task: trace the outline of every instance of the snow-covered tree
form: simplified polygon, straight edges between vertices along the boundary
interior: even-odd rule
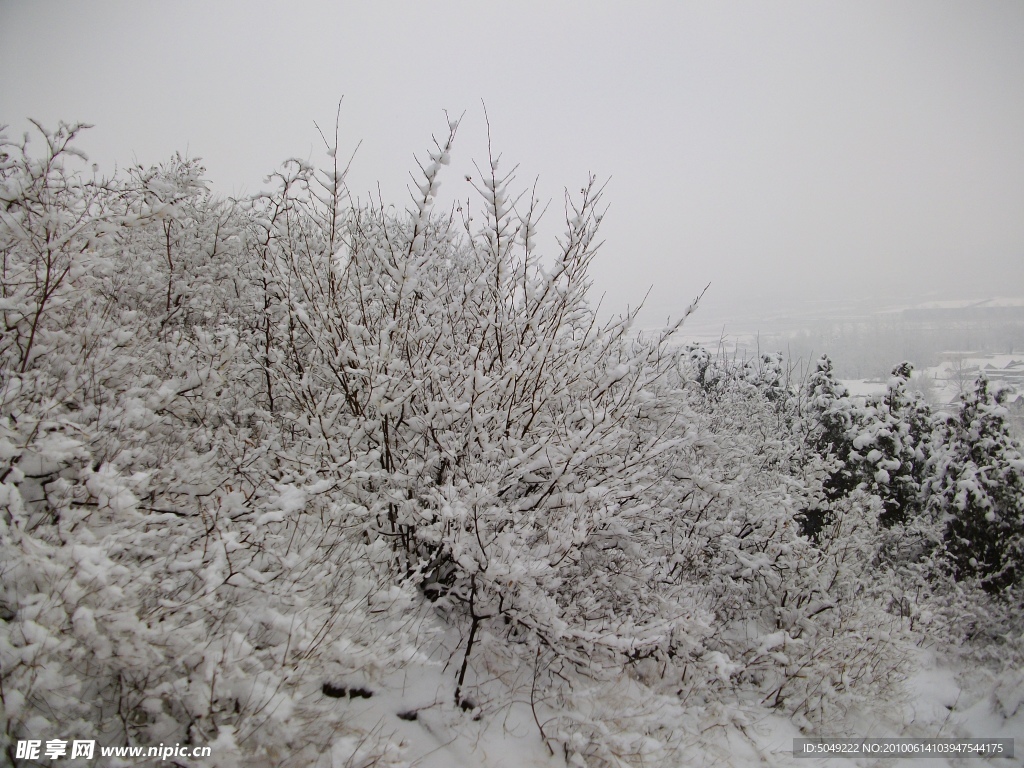
[[[817,361],[814,371],[803,386],[801,404],[805,426],[804,431],[806,444],[823,463],[826,473],[822,481],[822,501],[800,512],[799,519],[803,533],[815,539],[819,538],[825,526],[834,521],[834,513],[831,508],[835,503],[850,496],[859,483],[850,459],[853,448],[853,434],[858,412],[844,385],[834,378],[832,363],[826,354]]]
[[[958,414],[947,425],[947,442],[931,484],[930,510],[944,525],[944,542],[957,579],[977,579],[986,591],[996,593],[1018,586],[1024,576],[1024,460],[1019,446],[1008,432],[1001,391],[994,391],[983,374],[977,379],[973,389],[963,396]]]
[[[928,407],[918,395],[907,389],[913,366],[905,362],[894,367],[884,395],[869,400],[856,425],[850,461],[865,488],[882,500],[884,508],[879,520],[881,525],[889,527],[906,522],[920,512],[921,486],[927,462],[928,441],[930,433],[930,415]]]
[[[285,287],[287,335],[280,339],[273,385],[284,413],[302,439],[309,466],[330,477],[366,510],[365,533],[394,544],[398,575],[419,584],[428,596],[463,612],[469,623],[458,696],[480,631],[490,626],[512,626],[520,636],[594,667],[669,643],[674,631],[659,614],[657,597],[644,586],[653,578],[632,534],[648,523],[649,506],[642,490],[654,481],[652,460],[671,443],[646,414],[658,406],[657,384],[672,362],[664,345],[671,331],[649,341],[631,341],[632,316],[601,325],[587,301],[588,269],[596,251],[601,212],[599,187],[592,179],[579,201],[567,201],[566,228],[552,263],[545,265],[534,243],[537,209],[528,201],[521,214],[495,159],[481,173],[479,226],[467,219],[462,233],[451,218],[433,216],[430,209],[455,135],[456,124],[430,156],[405,219],[374,208],[349,211],[338,223],[340,189],[331,175],[322,178],[301,167],[267,202],[281,217],[267,217],[274,283]],[[680,643],[686,631],[673,628]]]

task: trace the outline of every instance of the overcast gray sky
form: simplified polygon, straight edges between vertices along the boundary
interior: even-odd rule
[[[408,170],[446,125],[443,109],[465,117],[442,193],[469,194],[462,172],[472,158],[484,159],[487,139],[480,100],[487,104],[495,146],[525,186],[540,176],[539,190],[556,201],[548,215],[553,229],[563,187],[579,190],[590,172],[608,178],[605,247],[594,269],[596,288],[611,310],[636,304],[652,286],[647,321],[677,313],[710,281],[704,321],[763,312],[819,297],[857,300],[871,296],[942,297],[1024,294],[1024,2],[894,2],[362,2],[0,2],[0,121],[22,133],[29,115],[52,125],[60,118],[96,124],[81,145],[104,170],[133,162],[158,163],[179,150],[204,158],[214,189],[225,194],[259,191],[264,176],[290,155],[319,160],[323,149],[312,121],[329,127],[342,96],[341,148],[361,145],[349,182],[364,197],[379,184],[385,201],[405,205]]]

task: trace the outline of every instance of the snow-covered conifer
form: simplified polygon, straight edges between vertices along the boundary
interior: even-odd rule
[[[954,574],[959,579],[977,579],[986,591],[996,593],[1018,585],[1024,577],[1024,457],[1008,430],[1002,392],[993,388],[983,374],[962,398],[959,413],[949,422],[948,443],[932,483],[929,509],[944,525],[944,541]]]

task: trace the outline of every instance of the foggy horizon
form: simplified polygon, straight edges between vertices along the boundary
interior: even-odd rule
[[[464,115],[438,203],[470,195],[464,176],[487,161],[485,103],[494,149],[506,171],[518,165],[516,186],[551,201],[543,231],[549,249],[560,230],[563,188],[578,191],[590,173],[606,181],[603,248],[593,267],[593,300],[617,314],[646,300],[640,323],[652,326],[677,315],[710,283],[694,325],[743,323],[829,303],[862,305],[1024,294],[1024,53],[1024,5],[1012,3],[703,4],[516,4],[515,10],[464,3],[343,9],[330,4],[180,3],[171,6],[0,2],[0,59],[8,75],[0,107],[10,137],[27,130],[30,116],[53,128],[58,120],[91,122],[79,145],[105,173],[131,164],[156,165],[178,152],[203,159],[212,188],[220,195],[255,193],[278,164],[293,156],[319,163],[327,160],[317,126],[331,134],[340,99],[339,156],[355,155],[348,183],[354,197],[405,207],[410,173],[451,118]]]

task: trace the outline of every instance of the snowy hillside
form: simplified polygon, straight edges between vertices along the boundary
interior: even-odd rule
[[[437,211],[432,207],[459,130],[455,120],[423,159],[408,209],[351,203],[334,146],[322,170],[291,159],[269,178],[270,190],[239,201],[211,196],[198,161],[182,158],[108,178],[84,172],[76,124],[0,145],[0,690],[5,757],[14,765],[162,764],[106,755],[105,750],[175,745],[174,764],[186,766],[483,766],[574,766],[792,765],[794,737],[1011,737],[1024,731],[1024,458],[1008,427],[1006,391],[982,375],[964,384],[956,403],[936,410],[914,387],[913,365],[897,364],[876,393],[849,393],[825,355],[801,378],[780,354],[721,355],[679,337],[696,304],[657,333],[634,334],[635,313],[602,322],[588,296],[605,206],[593,177],[566,204],[562,235],[546,248],[535,237],[541,204],[519,194],[514,177],[494,156],[481,164],[473,210]],[[96,745],[96,756],[62,752],[77,741]]]

